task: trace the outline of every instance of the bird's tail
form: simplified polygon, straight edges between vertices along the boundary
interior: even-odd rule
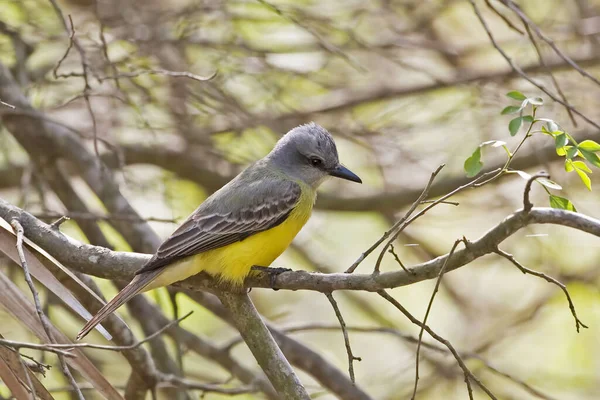
[[[84,337],[93,329],[113,312],[140,292],[148,285],[159,275],[165,270],[162,269],[157,269],[140,274],[135,276],[133,280],[124,288],[110,301],[105,305],[89,320],[78,334],[75,340],[79,340]]]

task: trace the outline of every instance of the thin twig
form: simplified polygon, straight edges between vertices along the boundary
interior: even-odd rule
[[[56,65],[53,71],[54,77],[55,79],[68,77],[68,75],[58,74],[58,69],[63,61],[66,59],[72,47],[75,47],[79,54],[83,72],[81,75],[84,81],[84,86],[83,95],[89,115],[92,121],[94,152],[99,159],[100,155],[98,145],[97,121],[91,104],[90,98],[91,86],[89,80],[88,74],[91,70],[90,66],[87,61],[86,55],[82,45],[77,40],[75,36],[75,27],[71,15],[68,15],[68,19],[70,24],[70,28],[67,26],[63,12],[55,0],[50,0],[57,15],[63,24],[65,30],[69,36],[69,44],[65,53]]]
[[[62,215],[64,216],[61,216],[53,222],[48,225],[53,229],[58,230],[63,223],[68,221],[72,218]]]
[[[163,75],[171,77],[180,78],[187,78],[202,82],[211,80],[217,75],[216,71],[208,76],[202,76],[191,73],[185,71],[181,72],[177,71],[172,71],[161,69],[151,69],[149,70],[144,70],[133,72],[121,72],[115,75],[100,78],[100,82],[101,81],[123,78],[133,78],[138,77],[144,75]]]
[[[535,31],[537,35],[553,49],[557,55],[578,72],[583,76],[589,79],[599,86],[600,84],[600,80],[581,68],[575,61],[558,48],[552,39],[545,35],[543,31],[534,23],[531,20],[513,0],[501,0],[503,4],[517,14],[521,20]]]
[[[496,169],[483,174],[470,182],[457,188],[436,200],[408,219],[404,218],[394,225],[396,228],[392,235],[382,249],[376,262],[375,270],[378,271],[386,250],[391,246],[398,236],[405,228],[432,208],[465,189],[471,187],[476,187],[482,181],[489,182],[492,180],[497,178],[502,175],[503,169]],[[491,178],[485,179],[491,176]]]
[[[33,400],[37,399],[35,388],[32,381],[29,370],[23,359],[17,353],[17,356],[24,372],[28,388],[31,394]]]
[[[471,352],[463,352],[459,352],[463,360],[470,359],[475,359],[481,362],[487,368],[494,373],[503,377],[511,381],[520,386],[525,390],[533,395],[545,400],[556,400],[556,399],[536,389],[524,381],[508,373],[499,370],[488,361],[477,353]],[[410,343],[417,344],[418,338],[412,335],[405,333],[393,328],[379,327],[367,327],[347,326],[346,329],[353,332],[366,333],[388,334]],[[340,329],[338,325],[328,325],[314,323],[281,328],[282,332],[291,333],[312,330],[325,330],[336,331]],[[446,354],[451,353],[448,348],[433,343],[423,342],[422,345],[423,347],[433,351]]]
[[[492,4],[490,0],[485,0],[486,5],[497,15],[504,21],[509,28],[515,31],[521,35],[524,35],[524,32],[514,24]]]
[[[425,199],[433,182],[435,178],[445,165],[446,164],[441,164],[431,175],[429,181],[420,195],[415,201],[405,215],[405,216],[398,221],[379,239],[368,249],[360,255],[360,257],[344,272],[349,273],[354,272],[361,262],[370,254],[386,239],[394,232],[396,228],[400,226],[412,213],[420,203],[421,201]],[[374,270],[379,271],[378,265]]]
[[[258,2],[269,8],[281,17],[289,21],[308,32],[311,35],[317,40],[321,48],[330,53],[339,56],[348,62],[353,67],[359,71],[367,73],[368,69],[352,56],[345,52],[341,49],[323,38],[322,35],[313,28],[309,26],[300,19],[286,13],[278,6],[265,0],[258,0]]]
[[[530,25],[523,21],[528,36],[535,49],[539,59],[540,63],[544,68],[550,77],[559,95],[565,103],[569,104],[568,100],[552,71],[548,66],[544,58],[541,50],[537,43],[537,42],[530,29]],[[577,123],[574,117],[573,113],[569,107],[566,107],[567,112],[571,121],[575,127],[577,127]]]
[[[189,317],[194,312],[191,311],[179,318],[170,322],[161,328],[145,338],[130,345],[117,346],[109,345],[102,345],[86,343],[68,343],[62,344],[56,343],[44,344],[40,344],[21,342],[0,338],[0,344],[14,349],[25,348],[51,352],[62,355],[69,356],[73,356],[67,351],[77,348],[85,348],[105,350],[121,352],[127,350],[132,350],[155,338],[174,326],[178,324],[183,320]]]
[[[498,248],[495,251],[495,252],[515,265],[522,273],[536,276],[556,285],[563,291],[567,299],[571,313],[575,321],[576,329],[579,333],[580,327],[589,328],[578,317],[575,309],[574,304],[568,291],[565,285],[556,279],[545,274],[528,268],[524,266],[519,262],[515,258],[512,254],[506,252]]]
[[[458,245],[463,240],[466,244],[466,239],[462,238],[455,241],[438,275],[435,286],[428,304],[424,318],[419,332],[416,352],[415,367],[415,379],[413,391],[411,398],[411,400],[415,399],[418,386],[419,376],[419,358],[423,335],[425,326],[433,304],[434,299],[439,289],[440,284],[442,280],[443,275],[445,272],[448,261],[452,256]]]
[[[359,357],[354,356],[350,345],[349,336],[347,331],[345,322],[336,301],[331,293],[325,293],[326,296],[333,308],[341,327],[344,339],[348,360],[349,367],[348,368],[351,381],[355,384],[355,376],[353,364],[354,360],[359,361],[363,360]]]
[[[43,376],[46,377],[46,371],[51,369],[52,365],[46,364],[37,360],[33,357],[25,354],[19,353],[20,356],[31,361],[30,363],[26,363],[27,367],[34,372],[39,373]]]
[[[544,171],[540,171],[534,175],[529,178],[525,186],[524,192],[523,203],[524,207],[523,208],[525,212],[529,212],[533,208],[533,204],[530,202],[529,195],[531,190],[531,186],[534,181],[539,178],[545,178],[549,179],[550,175]]]
[[[415,273],[410,270],[407,269],[404,265],[395,251],[393,244],[389,247],[391,248],[388,250],[393,256],[395,260],[405,272],[410,273]]]
[[[482,25],[489,38],[492,45],[501,55],[509,65],[513,71],[530,83],[541,90],[553,100],[559,103],[572,111],[594,127],[600,129],[600,124],[597,123],[589,118],[574,107],[566,103],[551,92],[544,86],[533,79],[518,66],[498,44],[486,21],[483,17],[478,6],[474,0],[469,0],[477,17]]]
[[[205,392],[217,393],[227,395],[236,395],[254,393],[258,391],[257,385],[250,385],[228,388],[219,385],[197,382],[173,375],[159,374],[160,382],[159,387],[173,387],[185,389],[198,390]]]
[[[16,109],[16,107],[15,106],[5,102],[1,100],[0,101],[0,105],[8,107],[12,109]]]
[[[145,221],[150,222],[173,223],[177,222],[178,219],[153,217],[143,218],[133,215],[120,215],[116,214],[102,215],[86,212],[68,211],[67,213],[49,212],[35,214],[36,218],[45,220],[52,219],[65,219],[103,221],[133,221],[138,222]],[[58,224],[58,221],[56,221],[50,225]],[[61,223],[66,221],[62,220]]]
[[[71,28],[71,29],[65,26],[65,28],[69,34],[69,43],[67,48],[64,54],[59,60],[55,66],[53,70],[53,75],[55,79],[63,76],[58,74],[58,70],[63,62],[67,57],[74,44],[75,31],[72,19],[70,15],[68,16]],[[62,11],[60,11],[60,15],[64,22],[64,18],[62,15]],[[51,0],[54,6],[55,3]]]
[[[440,201],[442,202],[438,202],[438,204],[443,204],[455,206],[459,206],[460,204],[459,202],[451,201]],[[420,204],[430,204],[436,201],[434,200],[424,200],[420,202],[422,203]]]
[[[40,300],[38,294],[31,277],[23,248],[24,234],[24,230],[18,220],[14,219],[10,223],[17,235],[16,247],[24,274],[25,279],[33,297],[35,308],[43,328],[50,342],[54,342],[55,340],[52,334],[50,323],[46,316],[43,312]],[[63,374],[66,376],[74,391],[80,400],[85,400],[82,393],[77,384],[64,358],[61,354],[57,354]]]
[[[498,400],[494,394],[471,372],[464,362],[459,354],[449,341],[445,339],[436,333],[427,325],[422,323],[417,319],[395,299],[384,290],[377,291],[377,293],[393,305],[409,319],[414,324],[424,328],[427,333],[436,340],[445,345],[453,355],[463,372],[468,393],[471,400],[473,399],[472,389],[470,381],[472,380],[493,400]]]

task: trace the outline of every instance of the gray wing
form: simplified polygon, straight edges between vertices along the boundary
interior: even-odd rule
[[[157,252],[136,274],[151,271],[186,257],[228,245],[242,240],[254,234],[274,227],[285,221],[298,202],[301,194],[301,188],[297,183],[281,179],[275,180],[264,179],[247,183],[242,180],[236,179],[209,198],[167,239],[162,243]]]

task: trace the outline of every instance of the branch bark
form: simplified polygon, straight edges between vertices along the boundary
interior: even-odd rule
[[[246,293],[241,294],[228,292],[223,292],[216,294],[231,314],[235,325],[261,367],[277,391],[284,399],[295,400],[310,400],[310,397],[275,341]]]
[[[352,382],[346,374],[332,364],[320,354],[297,340],[290,337],[270,323],[266,321],[264,322],[277,342],[278,345],[290,363],[310,375],[325,388],[333,393],[339,398],[345,400],[372,400],[372,398],[357,385]],[[190,291],[185,290],[185,293],[191,298],[220,318],[229,324],[233,326],[233,320],[227,311],[216,297],[206,292]],[[231,342],[225,346],[223,350],[231,350]]]
[[[144,254],[112,251],[105,248],[80,243],[55,230],[30,214],[0,199],[0,217],[9,221],[14,218],[18,219],[26,230],[29,238],[72,270],[108,279],[120,278],[131,279],[136,271],[151,256]],[[360,290],[374,292],[384,289],[404,286],[425,280],[436,278],[449,255],[444,255],[409,268],[409,273],[403,270],[393,271],[375,275],[369,274],[348,274],[340,273],[324,274],[301,271],[293,271],[280,274],[276,279],[277,288],[289,290],[310,290],[324,293],[340,290]],[[499,244],[525,226],[536,224],[551,224],[569,227],[600,237],[600,220],[577,213],[558,209],[533,207],[529,212],[517,211],[492,228],[480,238],[470,243],[469,247],[455,252],[450,258],[446,267],[447,272],[457,269],[485,255],[494,253]],[[198,274],[175,285],[195,291],[202,290],[214,291],[227,290],[205,274]],[[246,287],[255,287],[270,288],[272,283],[268,274],[257,273],[257,275],[246,280]]]

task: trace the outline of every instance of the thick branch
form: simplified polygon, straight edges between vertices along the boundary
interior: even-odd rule
[[[339,398],[345,400],[372,400],[370,396],[357,385],[353,384],[347,375],[333,365],[319,353],[313,350],[299,341],[288,336],[273,325],[265,321],[265,323],[285,356],[291,364],[312,376],[321,386],[334,394]],[[185,291],[191,298],[220,318],[231,325],[233,325],[233,321],[231,317],[216,297],[205,292]],[[231,342],[223,347],[224,350],[230,350]]]
[[[150,256],[145,254],[111,251],[101,247],[82,244],[53,229],[30,214],[0,199],[0,216],[6,220],[18,219],[25,229],[29,239],[35,242],[68,267],[76,271],[107,279],[122,278],[132,278],[134,273]],[[373,275],[369,274],[346,274],[342,273],[328,274],[312,273],[304,271],[293,271],[280,274],[275,281],[278,289],[297,290],[311,290],[325,293],[337,290],[355,290],[374,291],[402,286],[437,277],[448,256],[444,255],[412,267],[409,274],[402,270]],[[553,224],[574,228],[600,237],[600,221],[591,217],[569,211],[549,208],[532,208],[529,212],[517,211],[492,228],[480,238],[470,243],[469,248],[457,251],[450,257],[446,268],[447,272],[457,269],[487,254],[494,253],[499,244],[525,226],[536,224]],[[205,274],[199,274],[176,285],[195,290],[224,290],[218,284]],[[259,274],[246,280],[246,287],[271,288],[271,282],[268,274]]]
[[[291,400],[309,400],[310,397],[294,372],[288,361],[284,356],[246,293],[239,294],[226,292],[222,292],[217,295],[223,304],[230,312],[234,320],[235,325],[259,364],[275,388],[282,397]]]

